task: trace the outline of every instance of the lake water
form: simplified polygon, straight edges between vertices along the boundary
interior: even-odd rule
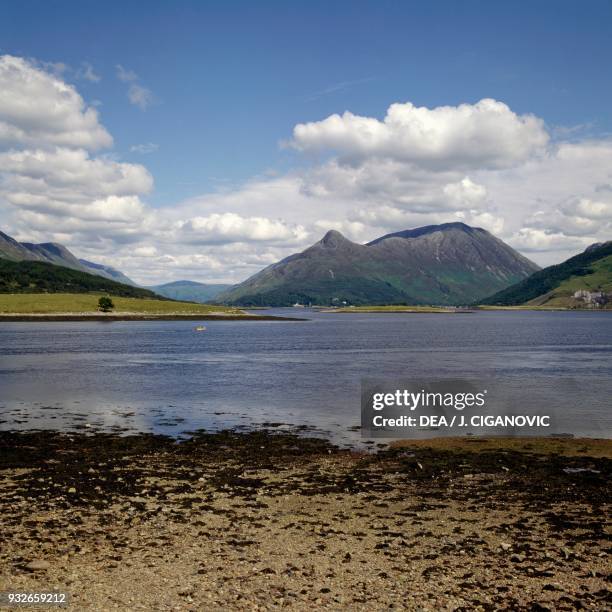
[[[359,441],[360,385],[362,378],[459,379],[500,382],[516,394],[515,412],[538,411],[553,415],[553,425],[547,433],[612,438],[612,312],[483,312],[467,314],[327,314],[307,310],[283,309],[267,311],[271,314],[307,317],[304,322],[252,321],[207,321],[205,333],[195,333],[193,321],[130,322],[0,323],[0,429],[38,429],[134,431],[154,431],[176,435],[199,428],[249,427],[272,423],[311,426],[317,435],[327,435],[344,444]],[[421,435],[439,435],[445,432],[427,431]]]

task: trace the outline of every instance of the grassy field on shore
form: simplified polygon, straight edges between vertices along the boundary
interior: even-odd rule
[[[57,314],[61,313],[80,314],[86,314],[97,313],[98,301],[102,294],[78,294],[58,293],[56,294],[0,294],[0,314]],[[111,296],[115,308],[112,314],[127,313],[151,315],[155,314],[166,315],[176,314],[180,315],[222,313],[227,314],[242,314],[241,309],[201,304],[150,299],[131,298]]]

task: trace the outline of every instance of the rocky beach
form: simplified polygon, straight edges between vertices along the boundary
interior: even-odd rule
[[[229,431],[217,433],[196,432],[183,442],[156,435],[119,436],[111,434],[0,433],[0,498],[2,521],[0,540],[0,592],[68,592],[70,610],[166,610],[340,609],[477,610],[602,610],[610,608],[610,482],[612,442],[603,440],[497,439],[434,440],[410,443],[369,453],[340,450],[324,440],[263,431],[240,434]]]

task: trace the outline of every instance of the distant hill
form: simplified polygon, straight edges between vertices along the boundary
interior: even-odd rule
[[[158,298],[152,291],[120,283],[95,275],[41,261],[10,261],[6,259],[0,259],[0,293],[75,293],[102,292],[121,297]]]
[[[318,242],[309,248],[268,267],[243,282],[216,296],[215,300],[225,304],[247,306],[254,305],[287,306],[296,302],[323,305],[347,303],[358,305],[377,304],[434,304],[447,305],[468,304],[515,283],[538,270],[538,266],[483,229],[470,227],[462,223],[450,223],[424,227],[386,235],[364,245],[352,242],[336,231],[330,231]]]
[[[562,307],[579,307],[583,305],[580,300],[576,300],[573,295],[576,291],[585,290],[590,292],[601,291],[612,294],[612,241],[592,245],[582,253],[571,258],[560,264],[546,267],[520,282],[480,301],[484,305],[500,305],[504,306],[529,304]]]
[[[21,243],[0,231],[0,259],[7,259],[11,261],[36,261],[49,263],[96,275],[119,282],[136,286],[134,282],[122,273],[109,266],[98,264],[77,258],[63,245],[56,243]]]
[[[176,300],[204,303],[214,299],[220,293],[229,289],[233,285],[225,284],[207,284],[184,280],[148,287],[151,290],[160,295]]]

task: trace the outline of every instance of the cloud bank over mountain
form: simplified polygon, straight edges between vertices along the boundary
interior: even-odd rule
[[[0,57],[0,209],[4,229],[21,240],[62,242],[84,258],[114,265],[142,283],[189,277],[204,281],[237,281],[319,238],[327,229],[338,229],[355,241],[365,241],[388,231],[457,220],[488,229],[542,265],[562,260],[591,243],[609,238],[612,227],[612,141],[607,137],[577,141],[572,131],[549,130],[543,119],[530,114],[519,114],[501,101],[488,99],[452,106],[425,108],[406,102],[391,104],[381,118],[356,115],[348,111],[294,126],[284,146],[297,155],[291,170],[253,177],[244,183],[179,202],[154,207],[146,201],[154,189],[154,178],[144,165],[124,162],[113,149],[113,137],[102,123],[97,109],[87,103],[62,72],[32,60],[6,55]],[[123,82],[137,85],[137,77],[122,67]]]

